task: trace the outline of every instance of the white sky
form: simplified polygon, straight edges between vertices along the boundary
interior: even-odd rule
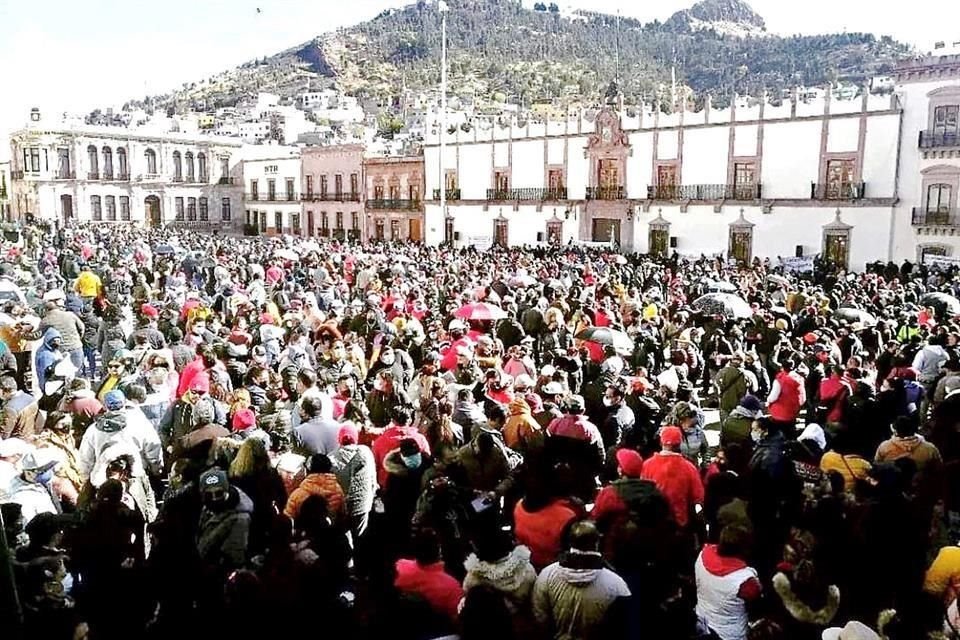
[[[291,47],[326,31],[367,19],[386,8],[408,5],[410,0],[209,0],[32,0],[0,0],[0,60],[4,61],[0,84],[0,135],[23,124],[32,105],[48,111],[86,112],[96,106],[118,105],[129,98],[161,93],[184,82],[195,81],[246,61]],[[806,0],[792,3],[785,0],[753,0],[752,7],[766,19],[769,31],[782,34],[863,31],[891,35],[927,50],[935,40],[960,40],[960,3],[944,0],[912,0],[908,5],[896,5],[890,0]],[[560,4],[634,16],[645,21],[668,18],[674,11],[690,6],[693,0],[661,0],[655,4],[623,0],[574,0]],[[456,0],[450,0],[451,9],[456,11]]]

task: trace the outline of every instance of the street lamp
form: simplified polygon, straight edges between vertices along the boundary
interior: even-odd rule
[[[437,7],[441,17],[441,59],[440,118],[439,170],[440,200],[441,213],[445,221],[447,216],[447,208],[446,203],[447,199],[445,175],[445,139],[447,126],[446,121],[447,99],[447,20],[448,6],[445,0],[438,0]]]

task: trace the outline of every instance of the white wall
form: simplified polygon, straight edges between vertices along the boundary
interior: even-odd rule
[[[729,141],[729,127],[705,127],[705,128],[685,130],[684,135],[682,181],[683,185],[715,184],[725,184],[727,180],[727,161]]]
[[[770,124],[764,127],[762,176],[763,194],[765,198],[793,198],[802,199],[810,197],[810,184],[817,181],[820,155],[821,121],[800,121]]]
[[[863,161],[863,179],[866,184],[866,196],[872,198],[894,196],[896,176],[896,160],[900,120],[895,114],[888,116],[877,116],[868,118]],[[915,144],[915,139],[905,135],[904,145]]]
[[[540,140],[526,140],[512,143],[512,175],[511,188],[544,188],[544,142]]]
[[[538,233],[544,240],[547,236],[547,223],[555,218],[555,214],[563,222],[563,239],[565,243],[576,236],[578,227],[575,219],[565,220],[563,207],[544,206],[542,211],[538,211],[536,206],[521,206],[515,211],[512,205],[498,206],[489,206],[485,212],[482,205],[459,205],[455,204],[448,204],[448,211],[454,218],[454,232],[459,234],[458,246],[489,246],[493,241],[494,221],[503,216],[508,222],[508,241],[510,245],[531,245],[538,242]],[[426,243],[431,244],[438,244],[444,241],[444,221],[438,205],[428,203],[425,210],[426,224]]]
[[[491,188],[491,177],[493,144],[474,144],[461,146],[459,150],[459,183],[462,199],[486,199],[486,190]],[[453,149],[448,149],[452,153]]]
[[[672,160],[678,157],[679,142],[678,144],[679,132],[676,130],[659,131],[658,139],[657,154],[656,159],[661,160]]]
[[[832,118],[829,122],[828,126],[827,153],[856,152],[858,147],[859,127],[859,118]]]
[[[645,198],[651,178],[651,161],[653,150],[653,133],[649,131],[630,133],[628,140],[632,149],[632,154],[627,157],[628,193],[628,198]]]
[[[736,127],[734,133],[734,155],[744,157],[755,156],[757,151],[758,125],[742,125]]]
[[[567,168],[568,194],[569,199],[583,199],[588,185],[589,164],[585,154],[587,138],[583,136],[578,137],[571,137],[569,141],[568,162]]]

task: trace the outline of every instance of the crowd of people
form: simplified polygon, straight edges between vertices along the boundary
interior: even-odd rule
[[[64,228],[29,227],[3,240],[0,268],[0,512],[11,571],[0,571],[4,635],[45,638],[278,637],[307,632],[360,638],[433,639],[885,639],[959,638],[960,545],[960,279],[956,272],[879,262],[854,273],[817,261],[808,274],[760,260],[738,265],[718,257],[656,258],[576,245],[476,250],[406,244],[362,245],[290,237],[240,238],[101,225]]]

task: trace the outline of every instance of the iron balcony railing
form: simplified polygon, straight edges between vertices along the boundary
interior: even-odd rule
[[[235,183],[235,178],[233,177],[221,177],[218,181],[219,186],[220,185],[234,185]]]
[[[55,179],[62,180],[69,180],[76,179],[76,173],[72,171],[60,171],[55,175]]]
[[[367,201],[368,208],[375,210],[414,210],[420,207],[420,200],[398,199],[372,199]]]
[[[116,175],[115,179],[121,181],[129,181],[130,179],[130,174],[128,173],[120,173]]]
[[[360,192],[342,193],[336,193],[322,192],[318,194],[317,193],[307,194],[304,199],[313,202],[360,202]]]
[[[919,136],[918,145],[920,149],[925,149],[960,146],[960,133],[955,131],[950,132],[926,130],[919,132]]]
[[[102,179],[105,180],[114,180],[114,175],[112,171],[110,172],[104,171],[102,175]]]
[[[451,201],[457,201],[461,199],[461,191],[458,187],[453,189],[446,189],[446,200]],[[440,199],[441,189],[433,189],[433,199],[439,201]]]
[[[195,181],[194,177],[190,176],[186,176],[183,181],[183,182],[188,183],[194,183]]]
[[[299,201],[299,195],[295,193],[289,193],[289,192],[285,194],[286,198],[286,201],[291,202],[295,202]]]
[[[587,187],[586,192],[586,200],[619,200],[625,198],[625,189],[621,186],[617,186],[615,187]]]
[[[566,199],[566,188],[560,188],[552,189],[544,188],[520,188],[507,190],[495,189],[487,189],[487,200],[504,201],[515,201],[519,200],[532,201],[549,201]]]
[[[922,207],[918,207],[912,209],[912,222],[913,226],[939,226],[956,227],[960,226],[960,210],[956,209],[947,209],[943,208],[930,210]]]
[[[87,177],[88,180],[99,180],[101,175],[97,172],[88,172]]]
[[[858,183],[833,183],[821,184],[815,183],[811,184],[811,200],[859,200],[865,198],[865,182]]]
[[[250,201],[259,201],[261,200],[260,195],[262,194],[256,193],[245,193],[244,195],[244,199]]]
[[[15,171],[11,171],[11,180],[23,180],[24,178],[24,171],[22,170],[13,170]]]
[[[276,193],[268,193],[266,197],[266,201],[271,202],[277,201],[277,197]]]
[[[184,180],[182,176],[178,176],[176,175],[172,178],[172,182],[176,183],[180,183],[184,182]]]
[[[730,184],[700,184],[698,185],[656,185],[648,187],[647,199],[652,200],[716,201],[723,200],[760,200],[762,193],[761,185],[757,184],[742,185]]]

